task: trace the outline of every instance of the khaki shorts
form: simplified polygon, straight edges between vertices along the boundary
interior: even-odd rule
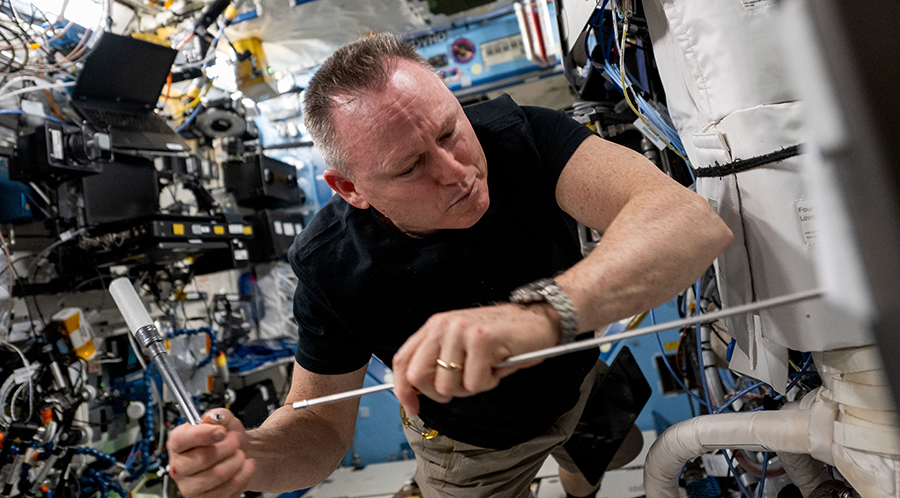
[[[517,498],[530,496],[530,486],[546,458],[552,454],[562,468],[573,473],[579,473],[577,467],[562,446],[571,436],[580,418],[595,382],[599,381],[608,368],[604,361],[599,360],[586,377],[581,387],[581,395],[576,405],[543,434],[531,440],[504,450],[490,449],[467,444],[441,435],[429,440],[424,439],[420,433],[408,428],[403,429],[417,460],[416,480],[425,498],[450,497],[502,497]],[[630,461],[640,452],[642,441],[639,431],[634,427],[609,466],[610,469],[621,467]],[[412,427],[422,427],[422,421],[417,417],[410,417]]]

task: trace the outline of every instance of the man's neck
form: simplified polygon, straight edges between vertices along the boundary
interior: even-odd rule
[[[372,208],[380,220],[391,230],[415,239],[423,239],[438,232],[438,230],[426,233],[423,233],[406,230],[398,226],[391,220],[376,209]]]

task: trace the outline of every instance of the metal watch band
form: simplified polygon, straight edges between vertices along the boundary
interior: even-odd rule
[[[525,304],[544,301],[550,304],[556,311],[559,317],[561,329],[560,345],[567,344],[575,341],[578,331],[578,320],[574,304],[557,283],[554,279],[544,278],[515,289],[510,296],[510,302],[518,304]]]

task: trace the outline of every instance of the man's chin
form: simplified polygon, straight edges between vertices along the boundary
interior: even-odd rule
[[[471,217],[461,224],[465,225],[458,227],[462,229],[470,228],[480,221],[488,210],[490,203],[489,197],[485,193],[484,199],[479,201],[473,209]]]

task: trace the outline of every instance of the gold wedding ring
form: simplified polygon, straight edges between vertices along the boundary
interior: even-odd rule
[[[460,370],[464,367],[459,364],[453,362],[449,362],[438,358],[436,361],[439,366],[447,370],[453,371]]]

